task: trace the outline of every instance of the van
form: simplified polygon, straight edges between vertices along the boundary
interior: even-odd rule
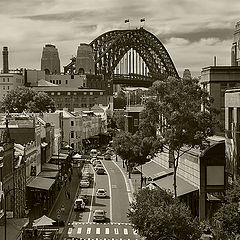
[[[77,211],[78,210],[85,209],[85,203],[83,199],[79,198],[77,198],[74,203],[74,210]]]
[[[90,158],[97,158],[97,150],[95,149],[91,149],[90,154]]]

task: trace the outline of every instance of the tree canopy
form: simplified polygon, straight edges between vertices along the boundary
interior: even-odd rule
[[[159,188],[151,190],[146,187],[135,194],[135,198],[128,213],[128,216],[135,229],[137,229],[140,235],[144,237],[148,240],[158,240],[161,236],[173,235],[180,239],[199,239],[201,235],[201,229],[199,221],[197,219],[193,219],[189,210],[184,203],[179,202],[178,200],[173,198],[173,195]]]
[[[38,92],[30,88],[24,87],[18,87],[15,89],[10,91],[3,99],[3,106],[5,107],[5,111],[14,112],[21,112],[25,111],[30,112],[45,112],[49,110],[54,111],[55,111],[55,108],[53,99],[49,97],[46,93],[42,92]]]
[[[169,151],[172,153],[174,172],[174,195],[177,196],[176,191],[176,173],[180,157],[183,152],[183,147],[188,147],[188,150],[195,146],[199,146],[200,148],[204,148],[207,137],[213,135],[216,124],[215,111],[212,107],[213,100],[207,92],[201,88],[197,79],[187,78],[179,79],[172,77],[170,77],[163,81],[155,81],[151,89],[152,96],[155,98],[156,104],[155,106],[153,103],[145,105],[149,110],[149,112],[158,111],[159,119],[157,121],[164,145],[168,147]]]
[[[240,235],[240,180],[236,180],[233,184],[226,192],[225,198],[224,196],[225,201],[215,214],[214,213],[213,220],[213,226],[215,234],[216,235],[218,239],[236,239],[236,235]]]

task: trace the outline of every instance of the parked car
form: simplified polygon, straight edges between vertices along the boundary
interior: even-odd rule
[[[97,197],[100,197],[105,198],[107,195],[105,189],[101,188],[99,189],[97,189],[96,194]]]
[[[104,155],[104,159],[107,160],[111,160],[111,154],[109,153],[105,153]]]
[[[75,211],[85,209],[85,203],[83,199],[81,198],[77,198],[74,202],[74,209]]]
[[[98,159],[96,158],[91,158],[90,163],[93,164],[94,164],[94,162]]]
[[[86,204],[84,205],[88,205],[89,201],[89,199],[88,195],[84,195],[82,194],[78,196],[78,199],[83,199],[84,203]]]
[[[91,149],[90,154],[90,158],[96,158],[97,156],[97,150],[95,149]]]
[[[85,179],[84,179],[80,181],[80,187],[89,187],[90,185],[90,184],[89,180]]]
[[[105,174],[105,169],[102,167],[96,167],[96,169],[95,170],[97,174]]]
[[[93,162],[93,166],[101,165],[102,167],[102,164],[100,160],[96,160]]]
[[[98,209],[94,211],[93,216],[93,221],[105,221],[106,219],[106,211],[105,211],[101,209]]]

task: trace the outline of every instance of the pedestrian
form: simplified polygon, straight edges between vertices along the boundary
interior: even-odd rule
[[[147,178],[145,176],[144,179],[145,185],[146,183]]]
[[[63,203],[61,207],[61,212],[64,213],[65,209],[65,207]]]
[[[71,184],[71,174],[69,177],[69,181]]]

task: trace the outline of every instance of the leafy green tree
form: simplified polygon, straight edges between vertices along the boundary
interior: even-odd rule
[[[177,197],[176,173],[180,157],[184,152],[189,151],[192,147],[197,146],[204,149],[207,137],[213,135],[215,125],[216,127],[215,112],[211,107],[213,101],[207,92],[200,87],[198,80],[189,78],[185,79],[179,79],[170,77],[164,81],[155,81],[151,89],[152,94],[156,97],[156,102],[158,103],[159,125],[164,144],[169,147],[168,148],[172,154],[174,173],[174,196]],[[202,106],[204,110],[200,110]]]
[[[15,89],[10,91],[3,99],[3,107],[4,105],[6,111],[13,112],[21,112],[25,111],[32,112],[44,112],[49,110],[54,111],[55,111],[54,101],[47,94],[43,92],[38,92],[30,88],[24,87],[18,87]]]
[[[219,209],[214,215],[212,221],[215,234],[216,235],[218,239],[236,239],[236,236],[240,234],[240,180],[236,180],[230,188],[226,191],[225,200],[225,201]]]
[[[112,122],[114,123],[116,128],[123,130],[125,129],[125,112],[123,111],[114,111],[112,118]]]
[[[173,235],[180,239],[199,239],[201,235],[201,229],[200,224],[197,219],[193,219],[189,210],[184,203],[179,202],[179,200],[173,197],[173,195],[164,190],[157,188],[152,190],[145,188],[135,194],[135,199],[131,205],[128,214],[128,216],[135,229],[137,229],[141,237],[146,237],[146,240],[157,240],[161,237],[169,235]]]

